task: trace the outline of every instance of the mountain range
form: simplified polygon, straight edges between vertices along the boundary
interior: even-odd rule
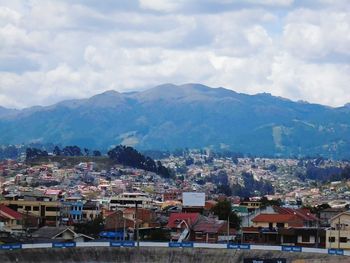
[[[265,93],[249,95],[222,88],[212,88],[199,84],[186,84],[182,85],[164,84],[145,91],[122,93],[115,91],[108,91],[86,99],[66,100],[50,106],[37,106],[20,110],[0,107],[0,144],[14,144],[38,142],[66,145],[76,145],[99,149],[106,149],[111,146],[121,144],[130,145],[142,150],[171,150],[183,148],[202,148],[209,147],[216,150],[224,150],[268,156],[313,156],[317,155],[336,158],[350,158],[350,105],[337,108],[304,102],[297,102]]]

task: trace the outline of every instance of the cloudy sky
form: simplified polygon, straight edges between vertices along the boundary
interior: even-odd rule
[[[165,83],[200,83],[214,87],[223,87],[250,94],[266,92],[296,100],[302,100],[334,106],[340,106],[350,101],[350,1],[346,0],[244,0],[95,0],[68,0],[64,1],[26,0],[0,0],[0,106],[21,108],[34,105],[48,105],[64,99],[86,97],[111,89],[122,91],[141,90]]]

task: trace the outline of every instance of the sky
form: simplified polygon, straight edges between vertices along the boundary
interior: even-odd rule
[[[244,0],[89,0],[63,0],[59,1],[33,0],[0,0],[0,106],[14,108],[21,108],[37,105],[49,105],[65,99],[89,97],[107,90],[123,92],[142,90],[166,83],[199,83],[213,87],[222,87],[249,94],[265,92],[295,100],[300,100],[332,106],[341,106],[350,102],[350,0]]]

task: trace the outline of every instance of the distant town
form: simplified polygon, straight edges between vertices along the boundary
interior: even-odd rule
[[[230,152],[219,153],[206,149],[192,149],[180,150],[173,153],[151,152],[141,153],[131,147],[119,145],[105,153],[96,150],[82,149],[76,146],[54,147],[49,150],[30,147],[11,158],[4,158],[0,163],[0,244],[59,242],[81,242],[115,240],[255,244],[300,246],[304,247],[350,249],[350,162],[346,160],[332,160],[319,157],[281,159],[252,157]],[[2,154],[9,147],[2,146]]]

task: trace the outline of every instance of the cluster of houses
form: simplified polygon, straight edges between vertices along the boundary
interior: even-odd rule
[[[142,240],[172,241],[177,242],[187,241],[213,243],[224,242],[235,242],[255,244],[284,245],[346,249],[350,249],[350,211],[344,208],[329,208],[322,210],[318,215],[312,214],[309,209],[274,206],[263,207],[260,201],[252,201],[232,202],[232,211],[238,214],[241,219],[241,229],[233,229],[227,220],[220,220],[211,212],[211,208],[217,203],[213,200],[205,201],[205,196],[198,193],[192,193],[193,200],[178,200],[179,193],[166,193],[162,202],[154,200],[142,192],[124,193],[104,201],[82,200],[76,197],[61,199],[61,191],[47,191],[44,195],[6,196],[0,203],[0,242],[4,243],[25,242],[68,241],[82,242],[98,239],[135,239],[137,235]],[[99,216],[103,221],[103,231],[96,236],[76,232],[74,228],[75,224],[82,224],[96,220]],[[157,236],[153,233],[163,233]]]

